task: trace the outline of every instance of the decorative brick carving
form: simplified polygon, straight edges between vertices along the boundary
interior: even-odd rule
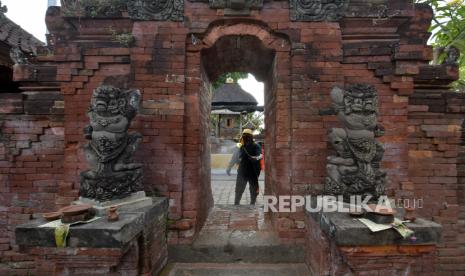
[[[290,17],[292,21],[335,21],[341,19],[349,4],[349,0],[290,0]]]
[[[127,4],[128,11],[129,15],[132,19],[141,20],[157,20],[162,21],[166,20],[179,21],[183,21],[184,17],[184,0],[130,0]]]

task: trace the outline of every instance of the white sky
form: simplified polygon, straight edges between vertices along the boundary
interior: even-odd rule
[[[45,41],[45,35],[46,31],[45,18],[48,0],[1,0],[2,5],[7,6],[8,10],[6,16],[27,31],[42,41]]]
[[[256,99],[258,102],[259,107],[264,105],[264,83],[260,82],[258,82],[252,74],[248,74],[248,76],[246,79],[242,79],[238,80],[239,85],[246,91],[253,95]]]

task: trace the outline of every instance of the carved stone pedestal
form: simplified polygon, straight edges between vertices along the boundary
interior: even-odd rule
[[[442,229],[439,224],[418,218],[414,223],[405,223],[409,228],[415,231],[416,240],[404,239],[392,229],[373,233],[363,224],[346,213],[320,213],[307,213],[305,218],[308,231],[306,239],[307,247],[306,262],[314,275],[370,275],[375,271],[381,275],[431,275],[435,269],[436,255],[436,245],[440,239]]]
[[[70,226],[66,248],[55,248],[54,228],[39,227],[47,222],[42,219],[38,219],[16,227],[16,242],[19,246],[20,252],[34,256],[36,271],[32,275],[81,275],[85,274],[114,275],[157,275],[167,262],[166,228],[168,201],[164,198],[153,198],[153,203],[149,206],[131,211],[120,211],[119,220],[114,222],[108,222],[105,217],[88,224]]]
[[[97,200],[80,197],[78,201],[73,202],[73,204],[88,204],[92,205],[95,212],[97,216],[106,216],[108,209],[113,206],[116,207],[118,212],[130,211],[133,210],[145,207],[152,205],[153,201],[151,197],[146,196],[145,192],[141,191],[132,194],[124,199],[119,199],[107,201],[102,202]]]

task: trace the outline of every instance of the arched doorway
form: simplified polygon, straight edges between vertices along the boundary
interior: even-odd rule
[[[291,165],[289,152],[290,148],[290,45],[288,36],[271,32],[268,28],[259,22],[251,21],[246,23],[223,20],[212,23],[206,32],[202,34],[189,34],[187,39],[186,96],[185,144],[198,154],[192,159],[187,156],[184,177],[183,202],[195,206],[197,213],[197,230],[202,227],[213,204],[212,194],[210,184],[210,160],[209,125],[211,90],[211,83],[224,73],[231,72],[243,72],[252,73],[257,79],[265,83],[265,123],[266,127],[265,140],[266,171],[265,184],[265,195],[272,195],[284,194],[290,190],[290,175]],[[189,141],[197,141],[196,145],[189,145]]]

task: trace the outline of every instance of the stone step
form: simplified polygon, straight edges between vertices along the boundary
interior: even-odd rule
[[[192,276],[262,276],[264,275],[269,276],[310,276],[311,274],[307,267],[304,263],[275,264],[261,263],[257,264],[239,263],[169,263],[160,274],[162,276],[183,276],[187,275]]]
[[[239,262],[252,263],[304,263],[305,251],[303,245],[297,245],[281,244],[275,232],[271,231],[227,230],[219,230],[202,231],[196,241],[191,245],[173,245],[169,246],[169,259],[171,262],[184,263],[235,263]]]

